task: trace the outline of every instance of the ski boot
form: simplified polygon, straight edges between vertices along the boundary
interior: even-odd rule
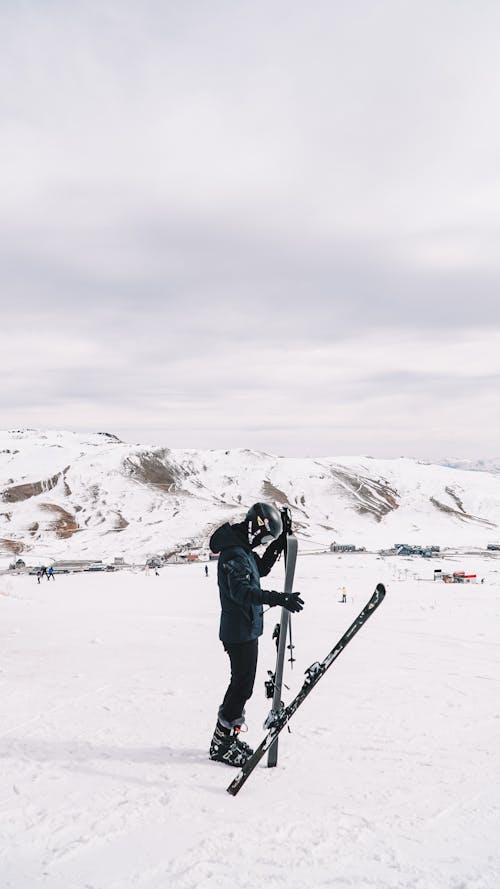
[[[239,739],[239,735],[241,730],[242,724],[232,725],[219,716],[211,743],[210,747],[209,756],[210,760],[221,762],[238,767],[242,766],[253,753],[253,751],[248,744]]]

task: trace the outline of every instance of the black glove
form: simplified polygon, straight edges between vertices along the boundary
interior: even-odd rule
[[[285,531],[282,531],[278,537],[269,545],[269,549],[273,548],[279,555],[283,550],[285,548],[287,539]]]
[[[298,592],[286,594],[273,591],[269,591],[267,595],[269,605],[274,606],[278,605],[285,608],[291,612],[300,612],[303,608],[304,602],[301,598]]]
[[[293,613],[299,612],[303,610],[304,602],[300,596],[300,592],[295,592],[288,594],[283,594],[281,603],[284,608]]]

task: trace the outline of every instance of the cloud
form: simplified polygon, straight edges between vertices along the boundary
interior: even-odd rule
[[[184,444],[259,442],[265,450],[295,448],[312,453],[334,449],[337,442],[356,452],[374,439],[383,447],[430,453],[455,434],[466,448],[493,448],[491,401],[498,382],[499,277],[498,222],[500,125],[495,107],[500,75],[496,38],[500,9],[488,3],[480,14],[467,2],[316,3],[311,8],[295,2],[133,3],[126,0],[67,5],[59,0],[28,0],[5,16],[5,51],[0,62],[0,187],[0,279],[5,362],[13,381],[0,397],[6,424],[98,426],[171,435]],[[462,421],[464,412],[476,417],[491,437],[477,442]]]
[[[498,334],[478,331],[443,347],[440,336],[416,338],[402,331],[387,331],[380,337],[370,334],[321,348],[312,346],[281,353],[275,349],[230,343],[225,351],[172,357],[166,346],[164,355],[156,354],[154,364],[148,363],[144,344],[129,352],[97,351],[84,341],[73,351],[54,349],[52,370],[36,375],[40,352],[33,351],[31,367],[23,368],[23,359],[16,368],[14,355],[6,355],[14,366],[13,384],[5,401],[10,426],[22,425],[22,417],[29,411],[31,426],[68,426],[67,417],[73,417],[72,428],[111,428],[127,440],[160,442],[169,446],[240,447],[250,446],[273,452],[318,455],[345,452],[395,456],[406,452],[430,458],[456,452],[457,439],[472,447],[480,439],[483,454],[494,451],[496,406],[499,380],[498,363]]]

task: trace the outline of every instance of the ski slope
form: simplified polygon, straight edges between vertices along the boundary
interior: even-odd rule
[[[0,576],[0,752],[0,868],[2,889],[228,889],[332,887],[346,889],[497,889],[500,884],[500,733],[499,670],[500,561],[440,562],[443,569],[477,571],[484,584],[450,585],[430,581],[435,562],[299,554],[295,583],[307,602],[303,613],[293,619],[296,665],[285,673],[288,701],[301,684],[304,669],[327,652],[365,602],[378,580],[388,585],[385,602],[333,666],[281,736],[277,769],[259,766],[235,799],[224,790],[236,771],[208,760],[207,750],[227,678],[226,657],[217,638],[219,609],[214,564],[207,580],[202,565],[168,566],[159,573],[72,574],[38,584],[35,577]],[[267,613],[254,695],[247,708],[248,742],[258,744],[268,706],[262,686],[276,655],[271,633],[279,611]],[[280,562],[267,585],[280,588],[284,575]],[[347,605],[339,604],[339,586],[347,586]]]

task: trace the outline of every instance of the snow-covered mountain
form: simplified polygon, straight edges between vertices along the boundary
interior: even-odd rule
[[[488,472],[496,474],[500,474],[500,465],[498,461],[490,459],[472,460],[465,460],[457,458],[446,458],[437,462],[440,464],[451,468],[464,469],[471,471]]]
[[[245,449],[198,451],[126,444],[110,433],[75,433],[64,431],[20,430],[0,433],[0,553],[5,559],[20,554],[29,558],[100,558],[108,560],[120,555],[134,561],[155,553],[170,553],[180,548],[205,546],[211,529],[225,520],[238,521],[252,502],[261,499],[291,506],[303,549],[326,548],[334,541],[369,547],[389,547],[398,542],[446,546],[469,545],[482,546],[500,539],[500,476],[493,472],[475,472],[406,459],[386,460],[367,457],[285,458]]]

